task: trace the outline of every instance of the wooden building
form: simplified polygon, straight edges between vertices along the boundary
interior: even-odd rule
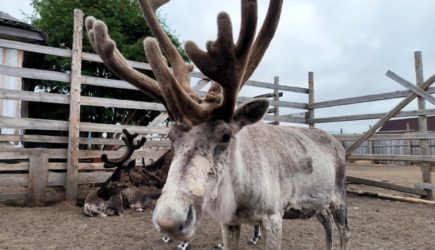
[[[419,130],[418,118],[416,117],[412,117],[414,118],[397,119],[388,121],[382,126],[378,132],[379,133],[397,133],[414,132],[418,132]],[[428,132],[434,132],[435,130],[435,116],[428,116],[427,118],[427,122]]]
[[[44,44],[46,40],[46,34],[40,30],[35,28],[28,24],[13,17],[6,13],[0,11],[0,39],[3,39],[11,41],[25,42],[35,44]],[[22,67],[26,57],[32,57],[32,53],[25,52],[19,49],[9,48],[2,47],[0,43],[0,65],[12,66],[17,67]],[[22,101],[16,100],[4,100],[0,99],[0,116],[5,117],[13,117],[17,118],[21,117],[23,110]],[[23,83],[21,78],[12,76],[0,75],[0,89],[17,90],[21,90],[23,87]],[[20,129],[8,128],[0,128],[0,134],[21,134]],[[2,143],[0,147],[10,147],[14,145],[7,143]],[[25,60],[31,65],[31,58]],[[20,146],[20,143],[14,143],[15,146]]]

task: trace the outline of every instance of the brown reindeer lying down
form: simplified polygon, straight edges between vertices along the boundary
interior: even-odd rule
[[[168,172],[173,156],[173,151],[169,150],[162,155],[158,160],[149,165],[136,166],[135,160],[129,160],[134,151],[142,146],[145,142],[145,137],[136,145],[133,140],[139,135],[135,134],[130,134],[125,128],[122,132],[126,135],[121,139],[126,143],[127,151],[125,155],[118,159],[113,160],[109,160],[106,155],[102,155],[105,168],[116,168],[111,177],[98,189],[93,191],[87,195],[84,205],[84,213],[89,216],[97,216],[104,217],[114,215],[122,215],[125,209],[135,209],[140,212],[148,206],[150,202],[159,198],[162,189],[166,182]],[[255,226],[254,238],[248,241],[252,244],[256,244],[261,237],[259,227]],[[183,241],[178,247],[178,249],[185,249],[189,246],[187,241]],[[171,240],[167,237],[162,237],[165,244]],[[221,244],[217,248],[223,248]]]

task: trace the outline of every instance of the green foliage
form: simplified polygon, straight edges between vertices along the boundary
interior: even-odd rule
[[[127,59],[142,62],[146,60],[143,47],[143,39],[151,34],[136,0],[31,0],[35,11],[32,15],[28,16],[33,26],[37,27],[48,33],[48,46],[71,49],[72,45],[73,25],[73,9],[80,9],[88,16],[93,16],[104,21],[108,26],[110,35],[116,42],[118,48]],[[158,112],[108,108],[82,107],[81,116],[82,121],[105,123],[114,123],[119,122],[140,125],[147,124]],[[82,89],[82,95],[145,101],[154,101],[137,91],[122,90],[89,86],[84,85]],[[71,60],[47,55],[40,68],[64,72],[69,72],[71,67]],[[69,84],[45,81],[35,81],[30,88],[39,91],[54,93],[69,93]],[[82,74],[107,78],[117,78],[102,64],[82,61]],[[51,103],[52,117],[65,117],[69,112],[68,107],[64,105],[56,105],[55,109]],[[171,39],[186,60],[187,58],[176,36],[170,33],[167,24],[162,24]],[[84,31],[83,48],[84,52],[94,53]],[[41,107],[37,108],[32,103],[29,107],[29,117],[37,117]],[[45,118],[50,117],[50,111],[46,111]]]

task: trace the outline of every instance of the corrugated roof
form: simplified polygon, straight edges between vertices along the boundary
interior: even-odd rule
[[[418,118],[404,118],[406,119],[401,119],[391,120],[384,124],[379,131],[381,133],[405,132],[419,131]],[[428,130],[429,131],[435,131],[435,116],[427,116]]]
[[[17,22],[23,22],[21,21],[20,20],[13,17],[7,13],[0,11],[0,19],[4,19]]]
[[[43,38],[45,40],[46,40],[47,34],[43,31],[39,29],[34,27],[27,23],[11,16],[10,14],[0,11],[0,25],[2,25],[20,29],[32,31],[39,33]]]

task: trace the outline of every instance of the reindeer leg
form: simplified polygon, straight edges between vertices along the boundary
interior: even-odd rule
[[[279,214],[273,214],[271,215],[267,215],[262,219],[264,234],[265,232],[266,245],[266,249],[269,250],[280,250],[281,248],[282,232],[282,216]]]
[[[248,244],[256,245],[257,243],[262,237],[260,229],[260,226],[259,225],[255,225],[254,228],[254,236],[253,238],[248,240]]]
[[[114,210],[115,214],[122,216],[124,211],[123,202],[122,196],[119,194],[113,197],[112,196],[111,204]]]
[[[171,242],[171,239],[167,236],[166,235],[162,237],[162,241],[163,243],[167,243]]]
[[[190,248],[189,243],[188,241],[182,241],[177,247],[177,249],[182,250],[186,250]]]
[[[325,236],[326,242],[326,248],[327,250],[331,250],[333,249],[332,234],[332,218],[331,213],[327,210],[322,210],[317,216],[317,218],[323,226],[325,230],[326,238]]]
[[[212,249],[217,250],[224,250],[225,248],[224,249],[224,244],[222,243],[217,244],[219,245],[214,246],[214,248]]]
[[[224,245],[226,250],[238,250],[239,248],[239,243],[241,227],[240,225],[221,225],[223,239]]]
[[[347,215],[347,207],[346,203],[345,203],[336,207],[332,206],[331,207],[332,216],[334,217],[334,220],[339,232],[340,242],[340,249],[345,250],[349,249],[348,248],[348,243],[350,235],[350,230],[348,226]]]

